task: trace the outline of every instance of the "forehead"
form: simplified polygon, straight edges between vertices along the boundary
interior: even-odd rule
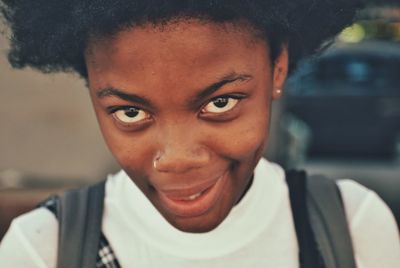
[[[242,71],[240,70],[231,70],[235,68],[244,69],[252,69],[257,68],[255,62],[261,59],[265,61],[268,57],[268,47],[265,41],[258,37],[251,27],[243,23],[213,23],[196,20],[187,20],[183,21],[176,21],[158,25],[150,24],[128,28],[111,36],[100,38],[94,38],[90,41],[85,55],[87,64],[90,82],[101,85],[110,81],[131,82],[136,79],[135,84],[144,83],[148,86],[160,80],[164,83],[168,81],[182,83],[184,79],[192,80],[200,76],[211,80],[228,72]]]

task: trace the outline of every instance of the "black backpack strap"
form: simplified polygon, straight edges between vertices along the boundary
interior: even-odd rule
[[[58,268],[66,268],[95,267],[98,248],[101,231],[101,224],[103,211],[105,180],[98,184],[80,189],[67,192],[60,196],[59,202],[57,202],[57,216],[59,224],[58,266]]]
[[[318,249],[308,216],[307,197],[306,181],[307,177],[305,171],[297,171],[291,170],[286,173],[286,180],[288,185],[291,205],[298,242],[300,251],[299,254],[300,268],[322,268],[324,267],[319,250]]]
[[[323,257],[325,268],[355,268],[356,266],[350,233],[343,204],[338,186],[335,181],[320,175],[308,176],[307,183],[307,191],[308,195],[307,202],[308,211],[311,225],[320,252]]]

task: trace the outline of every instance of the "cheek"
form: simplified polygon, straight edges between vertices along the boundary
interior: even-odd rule
[[[151,168],[152,159],[151,150],[151,139],[148,134],[147,136],[145,131],[133,132],[125,132],[120,130],[115,126],[113,121],[98,114],[98,118],[102,134],[109,149],[117,161],[124,170],[134,170],[137,172]]]
[[[144,194],[148,195],[150,190],[149,185],[149,175],[152,174],[153,165],[152,143],[148,136],[142,134],[138,136],[138,133],[122,133],[114,129],[110,129],[105,135],[106,142],[113,155],[121,167],[141,190]]]
[[[260,153],[262,153],[267,137],[267,118],[263,121],[252,122],[247,125],[238,131],[238,134],[233,136],[231,140],[233,146],[234,151],[232,151],[232,155],[239,159],[243,159],[248,158],[254,155],[260,156]]]
[[[235,121],[221,127],[220,131],[213,130],[214,135],[211,135],[209,139],[213,144],[209,146],[217,149],[215,151],[223,155],[227,158],[239,161],[252,160],[254,158],[261,157],[265,145],[268,138],[269,112],[267,107],[264,107],[258,110],[252,110],[251,112],[245,113]]]
[[[150,148],[151,144],[148,140],[142,138],[136,137],[130,137],[118,135],[113,135],[107,142],[114,156],[117,160],[123,169],[128,170],[135,170],[138,172],[141,170],[147,170],[151,168],[152,160],[152,156]]]

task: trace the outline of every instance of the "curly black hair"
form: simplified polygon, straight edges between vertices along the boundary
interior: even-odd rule
[[[269,44],[272,62],[277,57],[283,44],[287,42],[289,47],[290,63],[291,70],[301,58],[316,52],[323,42],[331,38],[352,21],[356,10],[361,4],[361,0],[1,0],[0,10],[11,30],[11,48],[8,55],[9,60],[13,67],[18,68],[29,66],[44,72],[69,71],[76,72],[84,78],[88,78],[84,57],[84,52],[89,38],[106,36],[128,27],[150,23],[157,24],[167,22],[172,19],[187,18],[196,18],[213,22],[232,22],[244,20],[261,32]]]

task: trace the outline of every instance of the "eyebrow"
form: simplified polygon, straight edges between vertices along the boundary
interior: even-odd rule
[[[252,79],[251,75],[242,74],[238,74],[234,72],[229,74],[222,77],[219,81],[212,84],[206,87],[196,94],[194,98],[190,102],[191,105],[194,105],[200,101],[211,95],[217,91],[225,85],[231,83],[238,81],[247,81]],[[102,99],[102,98],[114,96],[127,101],[137,103],[146,106],[150,108],[154,108],[150,100],[142,96],[135,94],[130,93],[126,93],[118,89],[111,87],[106,87],[106,88],[99,90],[96,94],[98,98]]]
[[[107,97],[114,96],[127,101],[137,103],[148,107],[153,108],[153,105],[151,103],[151,101],[144,97],[136,94],[129,94],[122,91],[118,89],[112,87],[108,87],[100,90],[96,93],[97,97],[101,99]]]
[[[192,100],[190,103],[193,104],[197,103],[202,100],[211,95],[227,84],[232,83],[238,81],[247,81],[252,79],[253,78],[251,75],[243,74],[238,74],[234,72],[231,73],[227,75],[226,75],[219,79],[219,81],[210,85],[206,87],[198,93],[196,95]]]
[[[252,77],[249,75],[241,74],[231,73],[219,79],[219,81],[208,86],[196,95],[196,99],[201,99],[206,97],[212,94],[228,83],[232,83],[238,81],[246,81],[251,79]]]

